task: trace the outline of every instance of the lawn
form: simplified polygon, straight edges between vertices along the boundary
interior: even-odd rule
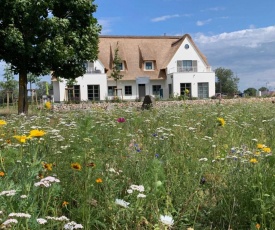
[[[110,229],[119,230],[126,229],[133,230],[150,229],[154,230],[173,229],[185,230],[236,229],[240,230],[275,229],[275,158],[272,153],[275,148],[274,134],[275,130],[275,105],[270,101],[256,100],[236,103],[191,103],[183,101],[179,103],[170,103],[147,110],[141,110],[134,104],[115,104],[109,109],[103,106],[95,106],[83,109],[67,110],[34,110],[27,116],[4,112],[0,118],[0,229],[57,229]]]

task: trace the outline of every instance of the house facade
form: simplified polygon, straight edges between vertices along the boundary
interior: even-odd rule
[[[70,97],[75,97],[82,101],[102,101],[107,99],[111,99],[116,95],[124,100],[132,100],[141,99],[146,95],[153,95],[165,99],[175,96],[183,96],[199,98],[208,98],[215,95],[215,74],[211,69],[205,56],[203,55],[195,44],[190,35],[187,34],[181,37],[177,36],[99,36],[99,51],[98,60],[87,63],[87,72],[82,76],[77,78],[74,86],[67,88],[66,80],[60,81],[53,79],[54,101],[59,102],[69,100]],[[116,49],[118,49],[118,56],[121,61],[119,65],[120,73],[124,77],[116,82],[110,77],[112,72],[114,58]]]

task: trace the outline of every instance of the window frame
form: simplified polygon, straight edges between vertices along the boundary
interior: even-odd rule
[[[160,85],[152,85],[152,94],[156,96],[160,96],[160,89],[163,87]],[[155,91],[154,89],[155,87]]]
[[[100,85],[87,85],[87,97],[89,101],[100,101]]]
[[[144,64],[144,70],[147,71],[153,71],[155,69],[154,64],[154,62],[152,61],[145,61]],[[151,64],[151,69],[149,68],[147,68],[147,64],[151,63],[149,64]]]
[[[125,65],[124,61],[122,61],[118,63],[118,69],[121,71],[125,71]]]
[[[192,95],[191,91],[192,93],[192,84],[190,83],[180,83],[180,96],[190,96]],[[185,92],[186,88],[189,92],[188,95],[185,95]]]
[[[125,96],[132,96],[132,85],[128,85],[124,86],[124,92]],[[126,88],[127,86],[127,90]]]
[[[108,86],[108,96],[115,96],[115,92],[116,86]],[[112,94],[109,93],[109,90],[112,90]]]

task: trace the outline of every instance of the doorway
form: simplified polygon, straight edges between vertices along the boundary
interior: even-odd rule
[[[145,84],[139,84],[138,87],[139,99],[141,99],[145,97]]]

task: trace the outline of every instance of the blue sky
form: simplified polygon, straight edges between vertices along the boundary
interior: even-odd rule
[[[213,69],[220,67],[229,68],[240,78],[239,89],[242,91],[250,87],[259,88],[266,85],[271,90],[275,90],[275,19],[274,14],[275,4],[274,0],[257,1],[239,0],[169,0],[94,0],[98,7],[95,15],[102,27],[102,35],[169,35],[179,35],[190,34],[200,50],[204,53]]]
[[[152,35],[156,36],[160,35],[179,35],[190,34],[197,45],[207,58],[209,63],[213,69],[220,67],[229,68],[240,78],[239,89],[242,91],[250,87],[259,88],[266,85],[270,90],[275,90],[275,18],[274,14],[275,4],[275,0],[256,1],[246,0],[154,0],[94,0],[98,7],[97,11],[94,15],[102,27],[102,35]],[[0,61],[0,76],[2,76],[4,63]]]

